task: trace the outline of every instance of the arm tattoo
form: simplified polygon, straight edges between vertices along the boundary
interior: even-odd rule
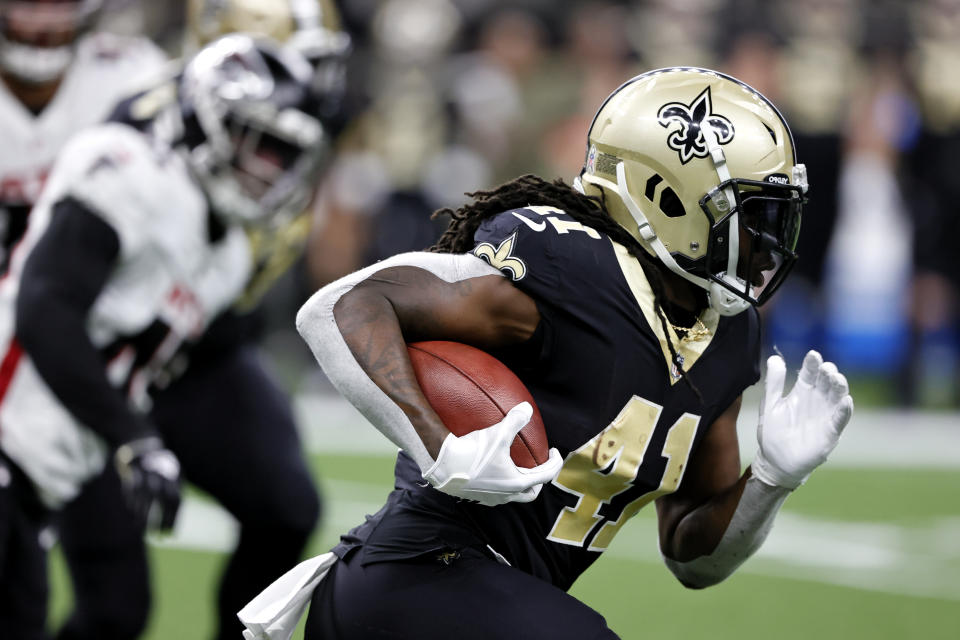
[[[388,298],[379,290],[381,285],[393,286],[401,283],[378,277],[371,279],[340,299],[336,304],[334,314],[343,338],[357,362],[375,384],[401,409],[411,422],[432,455],[436,455],[446,431],[437,429],[443,425],[431,410],[421,391],[405,348],[405,341],[395,309]]]

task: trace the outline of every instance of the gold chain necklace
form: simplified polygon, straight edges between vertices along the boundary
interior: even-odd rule
[[[667,320],[670,325],[678,336],[681,342],[694,342],[711,337],[711,331],[702,321],[698,316],[696,323],[693,327],[680,327]]]

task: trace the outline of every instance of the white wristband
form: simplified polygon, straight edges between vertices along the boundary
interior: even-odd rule
[[[664,557],[664,562],[674,575],[685,585],[697,588],[711,586],[724,580],[730,575],[760,547],[772,528],[774,519],[789,493],[785,488],[771,486],[752,476],[747,482],[737,507],[726,530],[717,547],[711,554],[686,562],[680,562]]]

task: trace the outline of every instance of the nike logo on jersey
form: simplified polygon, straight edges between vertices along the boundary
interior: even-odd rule
[[[546,222],[542,222],[536,223],[526,217],[521,215],[516,212],[511,212],[514,217],[521,221],[531,229],[536,232],[542,232],[546,227]]]
[[[528,218],[514,211],[510,212],[514,217],[521,221],[532,230],[536,232],[541,232],[545,230],[548,222],[555,229],[557,233],[563,235],[573,231],[581,231],[587,234],[591,238],[596,239],[600,239],[600,234],[594,229],[575,220],[569,220],[563,219],[550,214],[566,214],[563,210],[552,207],[542,206],[529,206],[524,209],[545,217],[543,221],[539,222],[534,222]]]

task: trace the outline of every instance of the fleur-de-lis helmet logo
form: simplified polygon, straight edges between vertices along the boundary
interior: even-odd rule
[[[681,164],[685,164],[695,157],[706,158],[709,153],[702,127],[704,122],[708,123],[717,136],[720,145],[728,144],[734,137],[734,128],[730,120],[723,115],[712,113],[712,101],[709,85],[689,105],[679,102],[673,102],[663,105],[658,112],[658,123],[668,129],[675,123],[679,123],[680,127],[671,131],[667,139],[668,146],[679,153]]]

